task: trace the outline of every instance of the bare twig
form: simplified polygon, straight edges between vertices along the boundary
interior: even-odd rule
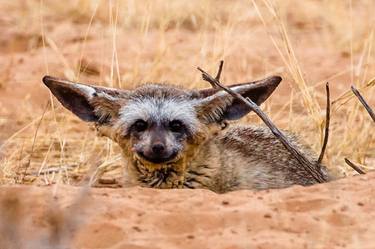
[[[272,122],[264,112],[260,109],[258,105],[253,102],[250,98],[246,98],[227,87],[222,85],[219,81],[214,78],[202,69],[199,67],[197,68],[202,74],[202,78],[207,81],[212,85],[215,85],[215,87],[219,87],[227,92],[244,103],[261,118],[264,123],[269,127],[272,132],[280,141],[284,146],[297,160],[301,165],[303,167],[311,174],[316,181],[320,183],[327,182],[327,179],[323,175],[318,169],[315,164],[311,162],[297,149],[289,142],[285,136]]]
[[[371,108],[367,103],[363,97],[355,86],[351,86],[351,89],[352,91],[362,104],[365,108],[374,122],[375,122],[375,114],[373,110]]]
[[[353,169],[360,174],[366,174],[365,172],[356,165],[349,160],[350,159],[345,158],[345,162]]]
[[[326,86],[326,94],[327,100],[326,107],[326,111],[325,130],[323,143],[319,157],[317,161],[317,164],[319,164],[322,162],[325,152],[328,141],[329,135],[330,117],[330,104],[331,106],[330,99],[330,95],[329,84],[327,81]]]

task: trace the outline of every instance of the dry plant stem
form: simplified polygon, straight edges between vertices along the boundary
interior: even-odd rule
[[[23,183],[28,169],[30,165],[32,156],[33,155],[34,149],[35,144],[37,135],[41,124],[45,114],[48,108],[50,102],[48,100],[47,103],[43,111],[43,113],[37,125],[37,126],[33,139],[33,141],[30,154],[29,157],[29,159],[25,167],[21,181],[21,183]]]
[[[360,174],[366,174],[365,172],[356,165],[349,160],[350,159],[345,158],[345,162],[353,169]]]
[[[246,99],[241,95],[224,86],[218,81],[202,69],[199,67],[197,68],[202,74],[202,78],[207,81],[212,85],[219,87],[238,99],[245,103],[251,110],[255,112],[270,129],[274,135],[278,138],[285,147],[298,161],[301,165],[303,167],[310,173],[317,182],[322,183],[327,182],[323,175],[316,169],[316,164],[311,162],[297,149],[289,142],[285,136],[272,122],[268,117],[251,99],[247,98]]]
[[[375,122],[375,114],[371,108],[367,103],[363,97],[355,86],[351,86],[351,89],[352,91],[356,96],[365,108],[374,122]]]
[[[327,81],[326,86],[326,94],[327,98],[326,109],[325,131],[323,143],[319,157],[317,161],[317,164],[319,164],[322,162],[325,152],[329,137],[330,116],[330,104],[331,106],[330,99],[330,95],[329,84]]]

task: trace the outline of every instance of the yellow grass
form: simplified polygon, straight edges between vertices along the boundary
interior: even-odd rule
[[[136,0],[120,1],[57,1],[36,0],[32,1],[6,1],[0,8],[8,14],[2,26],[8,36],[3,39],[14,41],[1,60],[2,65],[12,65],[11,69],[0,70],[0,92],[22,83],[26,87],[18,91],[16,108],[11,113],[8,108],[10,99],[0,96],[0,160],[0,183],[24,183],[47,184],[62,182],[70,184],[80,184],[86,172],[90,172],[90,183],[96,184],[101,177],[121,178],[121,161],[117,146],[105,138],[96,137],[94,129],[84,124],[59,105],[41,84],[42,75],[48,74],[110,86],[130,88],[145,82],[169,82],[192,88],[209,87],[200,78],[197,65],[213,73],[221,59],[226,60],[222,80],[227,83],[250,81],[274,74],[280,74],[284,79],[282,85],[263,108],[281,129],[289,129],[300,136],[319,153],[323,138],[325,109],[325,82],[330,81],[333,102],[332,106],[331,135],[324,162],[331,170],[337,170],[343,175],[355,174],[344,162],[345,156],[368,170],[375,169],[375,145],[374,124],[364,109],[350,91],[350,85],[354,83],[375,109],[375,103],[374,16],[375,2],[370,0],[350,1],[333,0],[329,1],[256,0],[248,1],[210,0],[192,1]],[[7,63],[23,55],[26,67]],[[253,114],[242,121],[261,123]],[[49,99],[53,101],[43,113]]]

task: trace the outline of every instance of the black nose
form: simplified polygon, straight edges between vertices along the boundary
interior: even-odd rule
[[[153,153],[158,154],[163,153],[165,149],[165,146],[161,143],[157,143],[153,145],[152,148]]]

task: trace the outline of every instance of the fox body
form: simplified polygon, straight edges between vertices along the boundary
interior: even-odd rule
[[[268,128],[260,126],[228,126],[227,121],[240,119],[250,111],[248,107],[224,91],[216,89],[189,90],[174,86],[161,84],[147,84],[132,90],[124,90],[107,88],[72,82],[46,76],[42,80],[62,104],[84,121],[94,122],[99,133],[110,138],[120,146],[125,160],[127,184],[158,188],[205,188],[219,193],[242,189],[258,189],[281,188],[296,184],[303,185],[318,183],[283,146]],[[269,97],[281,81],[280,77],[275,76],[259,81],[233,85],[229,87],[245,97],[250,98],[259,105]],[[306,146],[300,144],[294,136],[287,135],[291,142],[313,161],[315,157]],[[316,165],[317,169],[325,179],[329,178],[323,166]]]

